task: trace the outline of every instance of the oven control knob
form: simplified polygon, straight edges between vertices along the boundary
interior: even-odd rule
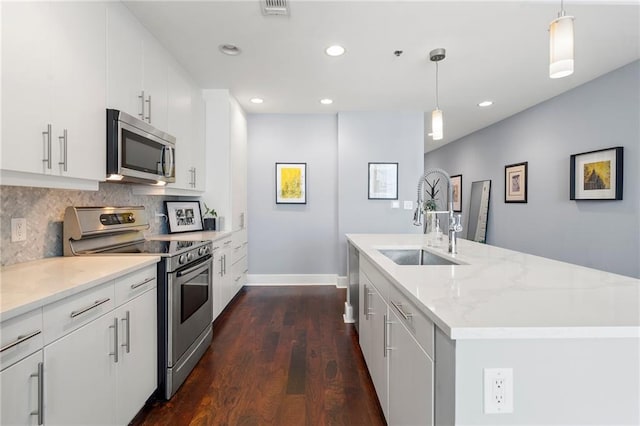
[[[189,261],[189,262],[193,260],[193,255],[191,252],[186,255],[187,257],[187,261]]]
[[[206,253],[206,251],[204,247],[200,247],[198,250],[198,255],[201,256]]]
[[[211,253],[210,252],[210,247],[208,246],[207,245],[204,249],[204,253],[207,254]]]
[[[178,263],[180,264],[184,264],[187,260],[186,256],[184,255],[180,255],[178,259]]]

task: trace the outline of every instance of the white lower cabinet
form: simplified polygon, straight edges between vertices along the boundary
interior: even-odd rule
[[[115,424],[115,385],[117,341],[116,336],[118,321],[114,315],[107,314],[52,343],[44,348],[45,382],[45,409],[44,416],[46,424],[59,425],[100,425]]]
[[[379,272],[367,260],[360,257],[359,290],[359,343],[385,417],[389,425],[404,425],[409,426],[434,424],[434,376],[433,343],[434,324],[425,317]]]
[[[41,349],[35,353],[9,367],[0,373],[0,425],[39,425],[39,412],[42,408],[41,395],[39,396],[38,388],[42,382],[42,370],[43,354]]]
[[[385,416],[389,420],[388,399],[388,382],[387,353],[385,345],[385,325],[387,321],[387,305],[376,289],[365,275],[361,273],[360,278],[361,293],[359,298],[362,303],[360,314],[360,344],[368,369]]]
[[[404,425],[408,426],[421,425],[433,425],[433,397],[434,367],[433,362],[418,344],[402,323],[401,319],[390,309],[390,319],[387,338],[389,365],[389,387],[388,424],[393,425]]]
[[[157,387],[157,371],[155,367],[157,363],[157,314],[156,291],[152,289],[127,303],[115,312],[120,324],[119,339],[119,354],[116,375],[116,418],[117,424],[126,425],[137,413]]]

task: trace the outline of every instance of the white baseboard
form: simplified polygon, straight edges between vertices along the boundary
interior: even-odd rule
[[[346,276],[337,276],[337,281],[336,286],[339,288],[346,288],[348,287],[348,283],[347,278]]]
[[[247,286],[253,286],[270,285],[268,286],[279,285],[285,286],[292,285],[334,285],[340,287],[339,283],[343,278],[346,284],[346,277],[338,277],[336,274],[247,274]]]

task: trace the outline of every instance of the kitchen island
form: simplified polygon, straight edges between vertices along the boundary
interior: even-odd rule
[[[458,240],[458,255],[447,255],[446,238],[440,247],[428,247],[429,239],[423,235],[390,235],[354,234],[347,236],[351,251],[357,251],[359,262],[350,261],[349,280],[358,279],[360,288],[359,311],[361,345],[389,423],[395,423],[393,379],[403,371],[392,371],[394,355],[404,353],[396,347],[393,329],[401,322],[431,363],[431,378],[426,367],[423,381],[431,380],[431,409],[422,411],[427,424],[640,424],[640,280],[464,240]],[[423,248],[456,264],[433,266],[399,265],[378,250],[383,249],[414,249]],[[510,369],[506,395],[499,391],[497,405],[484,397],[497,397],[491,389],[485,390],[485,368]],[[371,371],[372,367],[380,369],[386,364],[388,383],[376,378],[385,376]],[[382,348],[369,348],[376,340],[375,327],[380,328]],[[406,382],[401,388],[410,396],[413,385]],[[384,354],[386,361],[377,359],[375,354]],[[420,379],[408,377],[419,385]],[[373,354],[367,360],[367,350]]]

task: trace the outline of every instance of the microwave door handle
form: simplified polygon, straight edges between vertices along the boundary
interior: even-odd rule
[[[174,152],[173,148],[169,147],[166,149],[168,149],[170,160],[169,167],[165,174],[166,177],[172,177],[172,171],[174,168]]]
[[[164,177],[166,174],[165,160],[166,146],[162,149],[161,153],[161,157],[160,161],[162,174]]]

